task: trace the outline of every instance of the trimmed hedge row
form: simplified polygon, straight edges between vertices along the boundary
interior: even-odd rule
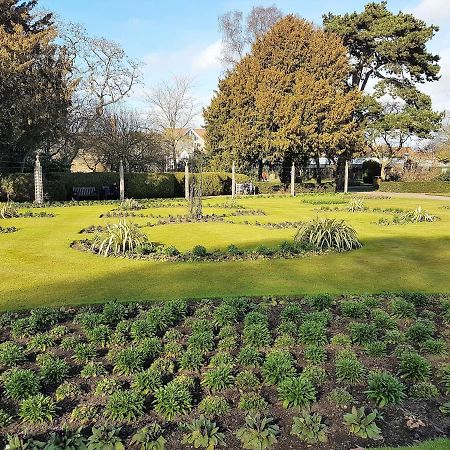
[[[185,174],[181,173],[125,173],[125,196],[131,198],[171,198],[184,196],[184,188]],[[119,173],[106,172],[92,173],[68,173],[52,173],[44,175],[44,191],[48,199],[52,201],[63,201],[71,199],[73,187],[96,187],[99,193],[103,186],[110,186],[114,183],[119,183]],[[12,185],[11,190],[11,200],[19,202],[34,200],[34,187],[33,174],[14,174],[6,176]],[[203,182],[203,195],[208,196],[231,194],[231,174],[223,173],[208,172],[202,174]],[[249,180],[246,175],[236,174],[237,183]],[[5,193],[0,193],[0,197],[6,198]]]
[[[382,182],[380,186],[379,190],[383,192],[393,192],[416,193],[450,193],[450,182],[444,181],[431,181],[427,182]]]
[[[268,194],[285,193],[290,192],[290,187],[278,182],[266,181],[264,182],[258,182],[254,183],[258,194]],[[321,185],[317,185],[313,183],[307,184],[295,183],[295,192],[298,193],[321,192],[334,192],[335,188],[334,184],[330,183],[324,183]]]

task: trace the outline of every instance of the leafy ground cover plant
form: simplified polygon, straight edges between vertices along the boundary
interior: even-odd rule
[[[285,408],[294,407],[305,407],[316,401],[317,392],[312,382],[308,378],[301,376],[303,377],[288,378],[280,382],[278,386],[278,395]]]
[[[195,419],[190,423],[185,424],[184,427],[187,431],[182,442],[189,444],[193,444],[194,448],[204,448],[208,450],[213,450],[219,446],[225,446],[224,434],[219,431],[219,427],[213,422],[201,415],[198,419]]]
[[[322,416],[316,413],[312,413],[308,410],[303,410],[300,415],[293,418],[293,424],[291,430],[291,434],[297,437],[308,444],[322,443],[327,442],[327,426],[322,421]]]
[[[377,440],[382,438],[380,429],[375,421],[378,415],[376,409],[368,414],[367,415],[364,407],[356,408],[354,405],[352,408],[352,412],[344,415],[344,424],[348,426],[350,433],[354,434],[362,438],[366,438],[370,439]]]
[[[105,408],[105,414],[107,418],[116,421],[124,421],[131,422],[143,414],[144,410],[144,398],[138,392],[123,390],[119,390],[110,395]]]
[[[254,415],[247,415],[245,421],[245,426],[239,429],[236,433],[237,438],[241,441],[243,448],[249,450],[264,450],[272,448],[272,446],[278,442],[277,437],[280,433],[279,427],[274,422],[272,418],[262,417],[258,414]]]
[[[24,422],[28,422],[35,424],[47,422],[51,422],[55,416],[55,405],[53,401],[50,397],[40,394],[36,394],[38,395],[28,397],[20,403],[19,415]]]
[[[151,423],[151,424],[142,428],[134,434],[131,440],[131,444],[137,446],[141,450],[164,450],[165,446],[166,440],[163,435],[163,431],[164,431],[160,425],[156,423]]]
[[[405,392],[406,388],[404,384],[399,381],[396,377],[386,372],[373,372],[369,374],[368,381],[368,389],[366,393],[369,399],[374,400],[378,406],[383,407],[389,404],[397,404],[402,402],[406,396]]]
[[[191,394],[187,388],[176,384],[169,384],[164,387],[159,388],[155,393],[154,407],[159,414],[167,420],[171,420],[176,416],[184,414],[188,412],[192,405],[192,399]]]

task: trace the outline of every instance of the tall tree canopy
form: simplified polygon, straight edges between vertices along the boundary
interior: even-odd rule
[[[338,154],[351,150],[361,136],[354,115],[360,101],[359,93],[355,90],[349,90],[346,85],[350,70],[346,49],[338,35],[327,33],[302,19],[290,15],[277,22],[270,31],[255,42],[249,55],[245,56],[219,83],[219,87],[210,105],[204,112],[207,129],[207,143],[214,162],[219,166],[229,166],[231,159],[238,161],[240,167],[258,166],[261,172],[263,160],[286,166],[294,160],[303,162],[312,157],[316,159],[324,152],[334,159]]]
[[[57,32],[49,14],[39,17],[33,11],[37,1],[21,2],[14,0],[8,0],[0,2],[0,170],[4,172],[22,171],[30,167],[37,151],[47,152],[67,126],[67,114],[70,104],[73,87],[68,81],[71,65],[63,48],[55,44]]]

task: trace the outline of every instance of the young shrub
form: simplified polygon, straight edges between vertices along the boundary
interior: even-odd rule
[[[294,361],[290,353],[276,350],[267,355],[262,368],[262,374],[266,383],[270,385],[276,385],[285,379],[295,376],[296,372],[294,365]]]
[[[356,357],[341,357],[336,360],[336,376],[338,381],[351,384],[356,384],[362,381],[364,377],[365,371],[363,366]]]
[[[349,300],[340,302],[340,309],[343,316],[357,319],[361,319],[365,317],[367,312],[367,308],[364,302],[358,301]]]
[[[195,419],[190,423],[185,424],[184,427],[187,431],[183,438],[183,443],[188,444],[192,444],[196,448],[204,448],[208,450],[213,450],[219,446],[225,446],[224,434],[219,431],[219,427],[215,423],[201,415],[198,419]]]
[[[224,390],[233,386],[234,380],[232,373],[232,369],[228,366],[220,366],[210,370],[204,374],[201,383],[209,392],[216,392]]]
[[[144,414],[144,397],[138,393],[130,390],[118,390],[111,395],[108,400],[105,409],[105,416],[112,421],[121,421],[132,422]]]
[[[293,337],[297,337],[298,335],[298,326],[295,322],[289,321],[282,321],[275,330],[278,335],[288,335]]]
[[[283,402],[283,407],[287,408],[292,407],[305,407],[316,401],[317,392],[312,382],[307,377],[295,377],[291,378],[288,378],[280,382],[278,386],[278,399]]]
[[[304,352],[304,356],[306,361],[310,364],[316,365],[321,364],[322,364],[326,361],[327,355],[326,348],[321,346],[313,345],[309,345],[305,348]]]
[[[130,329],[130,335],[133,340],[139,342],[147,338],[154,338],[157,332],[157,328],[155,324],[151,321],[145,318],[141,318],[143,319],[138,319],[132,322]]]
[[[67,327],[63,325],[59,325],[54,327],[48,332],[48,334],[52,340],[58,340],[62,338],[67,335],[69,331]]]
[[[109,396],[113,394],[115,392],[121,389],[122,385],[120,382],[111,378],[106,377],[97,382],[97,383],[94,390],[95,395],[104,396]]]
[[[144,360],[142,354],[138,349],[133,347],[128,347],[130,348],[125,348],[116,353],[113,360],[114,364],[113,372],[125,375],[130,375],[142,371],[144,363]]]
[[[364,345],[364,350],[366,355],[372,357],[381,357],[386,355],[387,349],[386,343],[382,341],[374,341],[376,342],[371,342]]]
[[[194,348],[190,348],[184,352],[181,358],[180,363],[181,368],[185,370],[195,371],[199,371],[202,366],[203,366],[204,362],[204,357],[203,353],[199,350]]]
[[[255,323],[253,324],[249,324],[244,327],[243,338],[243,342],[245,346],[250,346],[256,349],[260,349],[265,348],[270,346],[272,339],[270,331],[267,325],[263,323]]]
[[[408,327],[405,333],[407,339],[412,343],[422,343],[426,340],[433,337],[434,333],[435,333],[436,329],[434,322],[427,320],[417,320],[415,323]]]
[[[258,367],[262,364],[263,359],[260,353],[253,347],[249,346],[244,346],[240,351],[238,355],[238,363],[244,366],[251,367]]]
[[[239,317],[239,313],[237,309],[233,306],[225,303],[220,304],[214,312],[213,317],[214,324],[218,327],[222,327],[227,325],[231,325],[237,322]]]
[[[139,430],[132,436],[131,440],[131,444],[137,446],[141,450],[164,450],[165,446],[166,440],[163,435],[163,429],[159,424],[155,423],[151,423],[150,425],[144,427]]]
[[[159,338],[155,337],[148,337],[139,342],[137,349],[142,355],[146,361],[152,361],[158,357],[162,354],[163,348],[162,344]]]
[[[299,336],[302,343],[306,345],[324,345],[327,343],[326,326],[322,323],[318,321],[311,320],[307,320],[300,325],[299,332]]]
[[[105,319],[108,324],[112,324],[117,323],[126,318],[128,314],[128,309],[125,305],[115,300],[109,302],[104,305],[102,313]]]
[[[358,408],[354,406],[352,408],[352,412],[344,415],[344,424],[348,426],[350,433],[354,434],[362,438],[367,438],[377,440],[382,438],[380,429],[377,425],[375,421],[379,412],[375,410],[368,414],[366,414],[364,407]]]
[[[310,306],[312,308],[318,311],[322,311],[322,310],[330,308],[333,304],[333,297],[327,294],[316,294],[318,295],[308,297],[307,302]]]
[[[223,351],[231,351],[235,350],[238,346],[237,336],[231,336],[220,339],[217,345],[218,350]]]
[[[155,411],[167,420],[171,421],[174,417],[188,413],[192,406],[192,399],[191,394],[187,388],[178,384],[172,384],[170,383],[164,387],[159,388],[155,393],[155,399],[153,403],[154,405]]]
[[[74,422],[79,423],[85,425],[89,424],[97,420],[98,416],[98,410],[96,406],[88,405],[79,405],[74,408],[71,413],[70,418],[70,422]]]
[[[406,396],[405,392],[406,388],[404,384],[394,376],[387,372],[371,372],[368,378],[368,389],[364,392],[367,394],[368,398],[376,402],[379,407],[383,407],[389,404],[399,404],[404,400]]]
[[[145,371],[137,373],[134,378],[131,384],[132,389],[136,392],[143,396],[153,395],[163,384],[162,375],[161,371],[155,368],[150,368]]]
[[[84,343],[80,343],[76,344],[73,350],[74,352],[72,358],[76,363],[81,364],[85,364],[95,358],[97,354],[95,347],[91,344]]]
[[[296,343],[296,341],[294,337],[288,334],[280,334],[275,340],[273,346],[273,348],[281,350],[290,350]]]
[[[41,394],[37,394],[37,395],[29,397],[22,401],[19,408],[19,415],[22,420],[29,423],[36,424],[48,422],[52,422],[55,415],[55,405],[52,399]]]
[[[354,403],[355,401],[354,397],[344,388],[338,387],[332,390],[328,395],[328,397],[329,401],[336,405],[340,407],[346,407]]]
[[[311,322],[311,321],[320,323],[324,326],[326,327],[332,319],[333,316],[329,310],[325,309],[326,310],[306,312],[303,316],[303,322]]]
[[[212,331],[208,331],[200,331],[194,332],[188,339],[188,349],[195,349],[204,353],[211,351],[214,347],[214,336]]]
[[[80,324],[85,331],[106,323],[105,317],[101,313],[97,313],[93,311],[87,311],[85,312],[80,312],[75,316],[74,323]]]
[[[416,315],[416,310],[414,304],[408,301],[401,298],[393,298],[390,303],[390,308],[394,317],[401,318],[414,318]]]
[[[120,436],[121,428],[109,428],[105,426],[101,426],[92,428],[92,433],[88,440],[88,450],[125,450],[125,447]]]
[[[33,371],[26,369],[11,369],[10,371],[6,372],[2,375],[2,379],[7,397],[17,400],[22,400],[39,393],[40,389],[40,383],[38,378]]]
[[[105,348],[108,344],[110,340],[112,332],[110,328],[106,325],[98,325],[98,326],[88,330],[86,330],[86,337],[90,343],[97,347]]]
[[[238,408],[247,412],[252,413],[256,413],[266,409],[268,405],[267,401],[259,394],[254,392],[249,392],[247,393],[243,393],[240,397],[238,404]]]
[[[361,345],[373,342],[377,340],[377,330],[374,324],[370,323],[352,323],[348,326],[349,332],[352,342],[356,344]]]
[[[54,346],[55,344],[54,340],[46,333],[38,333],[30,339],[27,345],[27,352],[44,352],[48,349]]]
[[[82,393],[80,388],[77,384],[69,382],[65,382],[58,386],[55,392],[55,396],[57,403],[67,399],[72,400],[76,399]]]
[[[103,363],[99,362],[89,361],[83,368],[80,373],[81,378],[87,379],[94,378],[102,376],[107,375],[108,372],[104,366]]]
[[[65,336],[61,341],[60,347],[62,350],[69,351],[73,351],[76,347],[78,344],[82,343],[82,339],[81,336],[77,335],[68,335],[70,336]]]
[[[261,385],[260,381],[256,374],[249,370],[245,370],[239,373],[238,373],[235,379],[235,383],[240,391],[255,390],[259,389]]]
[[[192,255],[197,258],[201,258],[207,256],[207,251],[205,247],[201,245],[197,245],[193,247],[192,251]]]
[[[171,342],[167,342],[164,346],[163,352],[163,356],[170,359],[178,359],[183,353],[183,346],[181,343],[174,341],[169,341]]]
[[[383,331],[396,329],[397,325],[396,322],[388,313],[381,309],[375,309],[371,311],[371,318],[376,327],[379,331]]]
[[[303,308],[301,304],[293,302],[287,304],[283,309],[280,314],[280,318],[281,322],[293,322],[297,324],[301,323],[303,312]]]
[[[300,416],[293,417],[293,424],[291,430],[291,434],[295,436],[302,441],[310,445],[314,444],[327,442],[327,426],[322,421],[322,416],[316,413],[312,413],[307,410],[303,410]]]
[[[236,433],[237,438],[241,441],[243,448],[247,450],[264,450],[269,449],[278,442],[277,437],[280,433],[279,427],[275,424],[272,418],[261,417],[259,413],[255,415],[247,415],[245,421],[245,426],[239,429]]]
[[[435,339],[429,338],[431,339],[426,339],[421,345],[421,351],[426,354],[443,356],[447,355],[448,351],[447,345],[446,341],[445,341],[441,339]]]
[[[220,417],[230,412],[230,406],[225,398],[218,396],[205,396],[201,401],[198,406],[199,412],[203,414],[207,417]]]
[[[15,343],[10,341],[5,341],[7,342],[0,343],[0,365],[6,367],[11,367],[16,366],[25,361],[25,357],[23,349],[19,345]]]
[[[421,381],[425,381],[429,379],[431,372],[431,366],[425,358],[414,352],[410,352],[406,351],[401,354],[399,364],[399,373],[400,377],[408,381],[414,382]]]
[[[437,397],[439,396],[439,391],[436,386],[429,382],[419,382],[411,387],[409,393],[411,397],[418,399],[425,399],[425,400]]]
[[[36,362],[40,369],[40,376],[42,380],[46,383],[51,384],[59,384],[65,380],[69,376],[70,370],[70,366],[65,360],[55,356],[48,354],[40,355],[43,358],[37,358]]]

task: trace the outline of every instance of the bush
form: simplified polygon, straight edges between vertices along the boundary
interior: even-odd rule
[[[344,415],[344,424],[348,426],[351,433],[363,438],[367,438],[377,440],[381,438],[381,431],[374,420],[377,418],[377,411],[375,410],[368,414],[366,414],[364,407],[358,408],[352,406],[352,412]]]
[[[77,343],[73,349],[74,353],[72,357],[73,360],[80,364],[85,364],[97,356],[97,352],[94,346],[90,344],[84,343]]]
[[[295,237],[295,241],[299,242],[305,245],[309,245],[318,250],[326,250],[347,251],[360,248],[363,245],[359,242],[356,231],[351,226],[346,224],[345,221],[331,218],[318,218],[306,224],[300,229]]]
[[[292,378],[288,378],[280,382],[278,386],[278,397],[285,408],[294,407],[305,407],[316,401],[317,392],[313,384],[307,377],[294,377]]]
[[[144,339],[155,337],[157,331],[156,324],[146,318],[137,319],[131,324],[130,331],[130,335],[134,341],[141,341]]]
[[[208,417],[220,417],[226,414],[230,411],[230,406],[225,398],[217,396],[205,396],[201,401],[198,406],[198,410],[203,414]]]
[[[92,428],[92,433],[88,440],[88,450],[125,450],[120,434],[121,428],[109,428],[105,426],[101,426]]]
[[[140,229],[136,224],[121,219],[118,224],[106,224],[106,232],[95,235],[92,245],[93,249],[104,256],[115,255],[124,255],[128,253],[132,253],[139,247],[147,243],[148,239],[146,235]]]
[[[341,357],[336,360],[336,376],[339,382],[347,382],[351,384],[359,383],[363,379],[365,371],[363,365],[354,357]]]
[[[36,424],[48,422],[52,422],[55,415],[55,405],[52,399],[41,394],[37,394],[37,395],[29,397],[22,401],[20,405],[19,411],[19,415],[24,422],[29,422],[33,424]]]
[[[155,411],[166,419],[170,421],[176,416],[188,413],[192,406],[192,398],[188,389],[182,385],[170,383],[164,387],[159,388],[155,393],[155,399],[153,403],[155,408]]]
[[[194,348],[186,350],[182,356],[180,363],[181,368],[187,370],[198,371],[202,366],[204,362],[204,357],[202,351]]]
[[[128,313],[127,308],[125,305],[117,301],[110,301],[104,305],[102,313],[107,323],[112,324],[116,323],[126,318]]]
[[[406,396],[405,392],[406,388],[404,384],[399,381],[396,377],[386,372],[372,372],[368,378],[368,390],[365,392],[370,400],[374,400],[378,406],[383,407],[389,404],[398,404],[402,402]]]
[[[212,356],[208,365],[210,367],[228,366],[228,367],[232,368],[234,365],[234,358],[230,353],[223,351],[218,351],[217,353]]]
[[[210,370],[203,375],[203,379],[201,383],[206,388],[211,392],[215,392],[224,390],[231,387],[234,383],[234,379],[231,368],[228,366],[220,366]]]
[[[425,358],[414,352],[410,352],[406,351],[400,356],[399,369],[399,373],[400,377],[408,381],[425,381],[429,379],[431,372],[431,366]]]
[[[110,329],[107,325],[103,325],[103,324],[86,331],[86,335],[88,339],[88,341],[98,347],[102,347],[102,348],[106,347],[109,342],[112,333]]]
[[[450,193],[450,183],[444,181],[406,182],[394,182],[391,181],[387,182],[382,182],[380,187],[380,191],[387,192],[398,192],[421,193]]]
[[[6,341],[0,344],[0,365],[7,367],[15,366],[21,363],[25,360],[25,356],[22,347],[15,343],[10,341]]]
[[[193,249],[192,251],[192,255],[195,257],[201,258],[206,256],[207,255],[207,251],[205,247],[201,245],[196,245]]]
[[[436,329],[434,323],[428,320],[419,320],[413,324],[406,330],[405,334],[408,340],[412,343],[416,343],[421,344],[426,340],[433,337]]]
[[[398,318],[412,318],[416,316],[416,310],[414,304],[408,301],[401,298],[394,298],[390,303],[390,307],[392,311],[394,316]]]
[[[272,418],[261,417],[258,413],[255,415],[247,415],[245,421],[245,426],[239,429],[236,433],[237,438],[241,441],[243,448],[249,450],[265,450],[271,448],[278,441],[277,437],[280,433],[279,427],[274,423]]]
[[[239,313],[237,309],[233,306],[225,303],[220,304],[214,312],[213,316],[215,325],[221,327],[233,324],[237,322],[239,317]]]
[[[23,400],[31,396],[38,394],[40,390],[40,383],[38,378],[33,371],[26,369],[13,369],[1,375],[4,384],[4,388],[7,396],[15,400]]]
[[[131,422],[144,414],[144,397],[138,393],[133,391],[119,390],[112,394],[109,398],[105,408],[105,417],[114,421],[124,421]]]
[[[142,428],[133,435],[131,439],[131,443],[139,446],[140,450],[164,450],[165,446],[166,440],[163,436],[163,429],[159,424],[155,423],[151,423],[151,424]]]
[[[308,444],[322,443],[327,442],[327,426],[322,421],[322,416],[316,413],[311,414],[308,410],[303,410],[301,415],[293,418],[293,424],[290,433]]]
[[[409,393],[411,397],[418,399],[429,399],[434,398],[439,396],[439,391],[436,386],[429,382],[419,382],[411,387]]]
[[[267,355],[262,368],[262,374],[266,383],[270,385],[276,385],[285,379],[295,376],[296,372],[294,365],[294,361],[289,352],[275,350]]]
[[[185,424],[184,428],[189,432],[183,436],[183,443],[188,444],[192,444],[196,448],[204,448],[208,450],[213,450],[218,446],[225,446],[224,435],[223,433],[219,432],[219,427],[213,422],[201,415],[198,419],[194,419],[191,423]]]
[[[267,401],[258,393],[251,392],[249,393],[243,393],[240,398],[238,404],[238,408],[247,412],[255,413],[260,412],[268,407]]]
[[[330,295],[326,294],[319,294],[317,295],[308,297],[307,300],[308,304],[314,309],[320,311],[331,307],[333,303],[333,299]]]
[[[356,319],[365,317],[367,310],[366,304],[360,301],[354,301],[351,300],[347,301],[341,301],[340,306],[341,311],[344,316],[354,318]]]
[[[301,322],[303,313],[303,309],[302,305],[298,303],[292,302],[293,303],[288,303],[282,310],[280,314],[280,320],[283,322],[289,321],[298,324]]]

